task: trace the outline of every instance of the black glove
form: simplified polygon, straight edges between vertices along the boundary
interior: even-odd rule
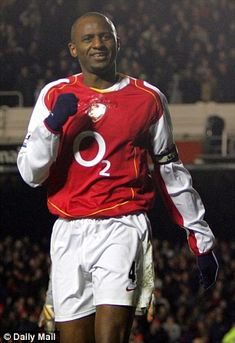
[[[78,98],[72,93],[67,93],[63,94],[60,94],[57,99],[55,104],[49,116],[44,121],[46,125],[47,126],[54,131],[60,131],[60,130],[67,120],[69,116],[70,116],[74,115],[77,111]]]
[[[200,280],[205,290],[209,289],[212,285],[213,286],[216,281],[219,267],[218,262],[214,253],[215,252],[210,252],[210,253],[203,255],[201,255],[197,256],[197,260],[198,266],[200,273]]]

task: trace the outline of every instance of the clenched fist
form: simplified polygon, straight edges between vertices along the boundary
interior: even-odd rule
[[[68,93],[64,94],[60,94],[57,99],[55,104],[49,116],[45,119],[45,123],[48,128],[54,131],[60,131],[62,127],[70,116],[72,116],[77,112],[78,98],[72,93]]]

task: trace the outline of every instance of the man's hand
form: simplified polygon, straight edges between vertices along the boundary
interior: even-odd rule
[[[58,131],[59,132],[69,117],[69,116],[73,116],[77,111],[78,99],[73,93],[67,93],[63,94],[60,94],[57,99],[55,104],[50,114],[45,120],[44,122],[46,126],[50,129],[54,131]]]
[[[198,266],[200,273],[200,280],[205,290],[209,289],[209,288],[215,284],[217,277],[219,267],[218,262],[214,253],[210,251],[210,253],[203,255],[201,255],[197,256],[197,260]]]

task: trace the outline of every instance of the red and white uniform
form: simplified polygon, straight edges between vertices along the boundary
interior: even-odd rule
[[[102,90],[93,89],[84,85],[82,73],[53,82],[44,87],[35,106],[29,125],[27,136],[18,156],[18,167],[23,178],[30,186],[46,185],[48,192],[48,207],[51,212],[63,218],[71,219],[84,218],[104,218],[115,217],[147,211],[152,207],[158,186],[159,187],[174,221],[187,230],[190,246],[196,255],[205,253],[213,248],[214,236],[204,219],[204,207],[198,194],[193,188],[190,174],[177,158],[171,127],[170,117],[165,97],[157,88],[143,81],[126,76],[122,76],[120,81],[108,89]],[[54,105],[58,95],[63,93],[74,93],[79,100],[77,113],[69,118],[60,134],[51,131],[44,125],[44,119],[48,116]],[[152,157],[155,167],[152,176],[149,170],[148,161],[148,154]]]

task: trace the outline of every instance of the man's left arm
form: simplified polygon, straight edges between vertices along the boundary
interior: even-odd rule
[[[208,224],[204,219],[205,209],[200,196],[197,191],[193,188],[191,175],[180,160],[176,146],[174,142],[172,131],[171,121],[166,98],[162,95],[163,113],[157,122],[150,127],[150,132],[152,139],[152,144],[154,168],[154,177],[172,220],[179,226],[186,230],[188,241],[190,248],[197,258],[197,262],[200,273],[200,278],[205,289],[210,288],[216,281],[218,270],[218,263],[213,250],[215,243],[215,238]]]

